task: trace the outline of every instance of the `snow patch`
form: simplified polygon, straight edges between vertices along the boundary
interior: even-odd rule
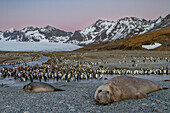
[[[92,32],[96,29],[93,27],[89,27],[85,29],[80,32],[81,33],[85,35],[87,35],[87,34]]]
[[[3,34],[4,33],[0,32],[0,40],[3,38]]]
[[[154,45],[142,45],[142,48],[149,49],[154,49],[161,46],[163,44],[157,43],[152,44]]]
[[[45,36],[41,34],[40,34],[38,30],[34,30],[36,31],[29,31],[25,33],[25,36],[30,37],[30,39],[34,38],[38,40],[48,42],[48,39],[45,39]]]
[[[88,41],[83,41],[79,43],[81,44],[85,44],[85,45],[95,42],[92,40],[86,40]]]
[[[161,18],[163,17],[159,17],[156,22],[156,24],[160,23],[163,19]]]

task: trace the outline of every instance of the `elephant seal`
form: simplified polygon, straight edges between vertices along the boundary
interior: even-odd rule
[[[40,92],[48,92],[61,91],[65,91],[61,89],[58,89],[49,84],[40,82],[32,82],[28,84],[23,87],[23,89],[24,91],[32,93],[33,92],[37,93]]]
[[[107,82],[98,87],[94,95],[94,98],[96,102],[103,104],[108,104],[113,102],[122,101],[120,100],[130,99],[135,98],[133,99],[145,98],[147,96],[146,94],[151,92],[163,89],[169,89],[167,88],[158,86],[158,85],[151,81],[146,79],[139,78],[127,76],[118,76],[114,77]]]

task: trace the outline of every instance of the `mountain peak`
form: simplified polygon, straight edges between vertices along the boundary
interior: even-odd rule
[[[29,31],[33,31],[37,29],[38,28],[34,27],[30,26],[31,27],[26,27],[21,30],[22,32]]]
[[[166,20],[169,19],[170,19],[170,14],[168,14],[165,18]]]
[[[12,32],[17,31],[12,27],[8,30],[6,31],[8,31],[12,33]]]
[[[101,22],[105,20],[99,19],[94,23],[96,23]]]
[[[47,25],[47,26],[43,28],[48,29],[52,29],[50,30],[55,29],[56,29],[56,28],[49,25]]]

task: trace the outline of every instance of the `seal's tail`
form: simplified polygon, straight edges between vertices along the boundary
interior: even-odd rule
[[[170,81],[170,80],[164,80],[166,83],[166,81]]]
[[[160,90],[165,90],[170,88],[162,87],[161,86]]]
[[[55,88],[54,91],[66,91],[64,90]]]

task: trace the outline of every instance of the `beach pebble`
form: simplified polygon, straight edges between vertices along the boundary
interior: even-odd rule
[[[75,112],[76,110],[72,108],[73,109],[70,109],[71,112]]]
[[[143,106],[149,106],[145,103],[142,103]]]
[[[53,112],[61,112],[65,113],[69,112],[84,113],[84,112],[89,113],[95,112],[99,113],[128,112],[134,112],[136,113],[141,112],[145,113],[150,112],[165,112],[169,113],[170,111],[170,102],[169,104],[170,95],[169,93],[170,89],[157,91],[150,94],[145,98],[141,99],[134,99],[124,100],[119,102],[115,102],[108,105],[102,105],[95,102],[93,96],[96,89],[99,86],[103,83],[103,81],[100,81],[96,82],[85,83],[73,82],[68,83],[58,82],[52,85],[55,87],[60,86],[67,84],[68,85],[64,87],[65,91],[61,92],[35,93],[27,93],[23,91],[21,86],[6,87],[2,87],[1,90],[4,94],[0,96],[0,103],[2,103],[0,106],[0,111],[3,113],[14,112],[29,113],[46,112],[44,113]],[[156,82],[158,85],[166,87],[170,87],[170,83],[165,82],[161,81],[162,82]]]
[[[167,110],[169,108],[167,106],[163,106],[164,110]]]
[[[31,113],[29,111],[25,111],[22,113]]]

